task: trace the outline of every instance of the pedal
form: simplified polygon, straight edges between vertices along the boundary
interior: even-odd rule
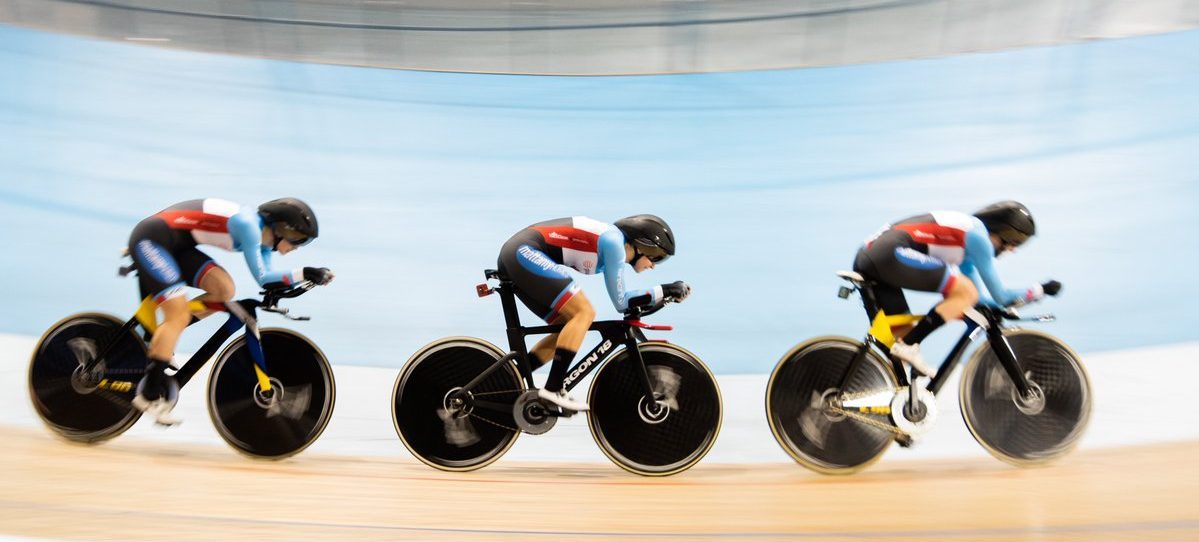
[[[496,291],[486,283],[481,283],[476,286],[476,292],[479,297],[485,297],[490,295]]]

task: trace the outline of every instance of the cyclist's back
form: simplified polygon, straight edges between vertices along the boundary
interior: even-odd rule
[[[585,274],[603,273],[608,293],[615,308],[622,312],[631,306],[656,303],[667,297],[681,301],[690,291],[682,281],[646,289],[630,289],[630,271],[638,273],[650,269],[674,254],[674,234],[661,218],[651,215],[634,215],[611,224],[580,216],[538,222],[519,231],[502,246],[498,259],[498,269],[514,283],[516,295],[526,306],[546,322],[563,325],[562,331],[542,339],[530,352],[538,364],[554,361],[546,384],[539,392],[539,396],[565,409],[577,411],[587,409],[587,405],[569,398],[562,388],[566,369],[581,345],[585,333],[595,317],[594,308],[567,270],[572,269]]]
[[[869,239],[859,250],[854,262],[854,270],[879,284],[874,288],[879,307],[885,314],[906,314],[910,311],[902,289],[941,293],[946,298],[913,327],[901,327],[894,330],[898,341],[890,348],[893,354],[912,365],[919,372],[931,375],[933,370],[924,363],[917,345],[930,333],[946,321],[961,318],[965,310],[979,301],[1003,305],[1036,299],[1046,293],[1055,294],[1060,285],[1054,281],[1024,289],[1005,289],[995,267],[995,258],[1022,244],[1035,234],[1035,224],[1026,207],[1016,201],[1004,201],[987,206],[972,215],[954,211],[936,211],[906,218],[889,224]]]
[[[185,288],[189,286],[206,291],[198,300],[224,302],[233,299],[235,285],[229,274],[196,246],[205,245],[243,253],[248,267],[259,285],[287,285],[307,279],[322,285],[334,278],[329,269],[308,267],[294,270],[278,271],[271,269],[271,253],[277,251],[285,254],[317,237],[318,228],[315,216],[306,203],[294,198],[282,198],[265,203],[256,209],[219,199],[207,198],[177,203],[139,222],[130,235],[128,247],[138,269],[140,298],[153,297],[163,315],[163,321],[154,332],[148,354],[150,362],[133,402],[134,406],[152,415],[162,424],[177,423],[169,415],[173,402],[170,379],[165,372],[171,361],[178,338],[185,326],[208,313],[191,315],[184,298]]]

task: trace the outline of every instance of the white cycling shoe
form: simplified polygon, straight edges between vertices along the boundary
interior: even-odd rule
[[[147,415],[152,417],[158,425],[171,426],[179,424],[183,420],[171,416],[171,412],[175,406],[174,403],[164,398],[149,400],[138,394],[132,401],[133,406]]]
[[[550,391],[542,388],[537,391],[539,398],[554,404],[565,410],[578,412],[589,411],[589,405],[583,402],[575,400],[571,397],[563,390],[556,392]]]
[[[897,340],[890,348],[890,353],[896,358],[910,366],[914,372],[924,376],[932,377],[937,371],[926,363],[920,352],[920,344],[910,345]]]

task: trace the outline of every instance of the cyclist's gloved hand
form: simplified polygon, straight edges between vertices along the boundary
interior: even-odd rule
[[[1060,292],[1062,285],[1059,281],[1053,280],[1049,280],[1049,281],[1042,283],[1041,287],[1045,295],[1056,296]]]
[[[687,298],[690,295],[691,289],[689,285],[682,281],[675,281],[675,282],[661,285],[664,298],[672,300],[676,302],[680,302]]]
[[[335,275],[330,269],[322,267],[318,268],[314,267],[303,267],[303,275],[304,279],[312,282],[318,285],[325,285],[332,281]]]

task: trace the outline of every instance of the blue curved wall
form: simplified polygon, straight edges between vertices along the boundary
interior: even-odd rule
[[[116,279],[117,254],[137,220],[176,200],[212,196],[252,204],[285,194],[311,200],[323,224],[321,241],[281,260],[282,265],[325,264],[339,272],[336,283],[291,304],[315,319],[295,326],[316,340],[336,363],[398,366],[422,344],[443,335],[470,334],[501,342],[499,300],[476,298],[473,289],[509,234],[536,220],[579,213],[606,220],[647,211],[667,217],[678,231],[680,255],[642,278],[649,283],[684,278],[696,287],[693,298],[654,319],[678,326],[669,338],[694,350],[719,372],[765,373],[788,347],[805,337],[829,333],[860,335],[865,325],[857,304],[837,300],[834,270],[848,268],[857,244],[885,221],[932,208],[969,210],[1001,197],[1023,200],[1035,211],[1044,234],[1000,266],[1006,278],[1017,285],[1052,276],[1067,284],[1063,296],[1042,306],[1062,319],[1048,328],[1085,352],[1199,339],[1190,321],[1199,224],[1199,102],[1199,32],[928,60],[816,69],[703,75],[597,78],[495,76],[372,70],[186,53],[0,28],[0,268],[5,272],[0,332],[38,334],[57,318],[84,308],[126,314],[135,306],[135,281]],[[254,289],[239,259],[219,253],[246,294]],[[600,281],[584,279],[593,299],[604,301]],[[181,349],[195,348],[204,332],[193,333]],[[615,316],[605,301],[600,317]]]

